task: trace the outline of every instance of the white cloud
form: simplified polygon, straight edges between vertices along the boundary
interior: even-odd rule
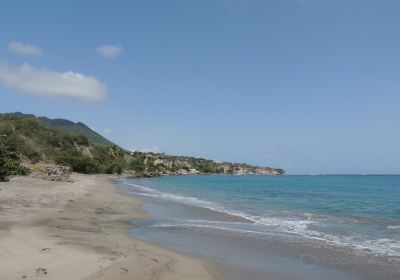
[[[21,42],[13,41],[9,43],[9,50],[16,53],[24,55],[34,56],[38,56],[42,54],[42,51],[40,47],[30,44]]]
[[[28,64],[24,64],[18,68],[12,68],[4,64],[0,64],[0,83],[12,89],[19,91],[37,95],[55,97],[67,97],[79,99],[87,101],[99,101],[105,98],[107,89],[105,85],[101,83],[93,77],[84,75],[80,73],[71,71],[65,72],[55,72],[44,69],[41,69],[33,67]]]
[[[105,45],[100,47],[99,47],[96,49],[98,53],[105,57],[110,58],[114,58],[118,56],[118,55],[122,53],[122,48],[121,46],[111,45]]]

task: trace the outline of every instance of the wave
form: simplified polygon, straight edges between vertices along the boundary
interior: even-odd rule
[[[182,203],[187,205],[200,207],[237,217],[241,218],[250,222],[266,226],[277,226],[285,228],[289,232],[293,231],[299,233],[307,228],[309,224],[316,223],[310,219],[304,220],[292,219],[282,220],[282,218],[266,217],[259,216],[255,215],[251,215],[243,212],[226,208],[216,203],[196,198],[197,197],[185,196],[177,195],[163,192],[147,187],[142,186],[130,183],[125,184],[132,186],[141,190],[145,191],[147,193],[140,193],[140,195],[148,197],[159,198],[173,201]]]
[[[356,240],[352,237],[340,237],[333,235],[325,235],[322,237],[308,235],[304,236],[317,241],[329,242],[327,243],[343,247],[352,248],[365,253],[372,252],[377,255],[393,257],[400,257],[400,243],[389,239],[363,240],[364,241]],[[269,238],[283,236],[278,232],[264,232],[257,229],[250,229],[235,227],[235,225],[245,225],[245,223],[237,223],[199,220],[195,221],[191,220],[185,220],[183,221],[178,220],[174,221],[169,221],[156,224],[149,226],[154,228],[193,229],[207,229],[227,231],[242,234],[248,234],[260,236],[265,236]]]
[[[177,201],[188,205],[201,207],[216,211],[223,212],[224,212],[222,208],[218,204],[208,201],[199,199],[195,197],[187,196],[182,196],[163,192],[150,188],[130,183],[126,183],[124,184],[129,185],[134,187],[143,191],[145,191],[145,193],[138,193],[141,195],[151,197],[164,199],[169,200]]]
[[[190,196],[185,196],[168,193],[135,184],[125,182],[123,183],[142,191],[141,193],[135,192],[135,194],[144,196],[172,201],[203,208],[241,218],[248,222],[230,222],[203,220],[188,220],[163,222],[151,226],[161,228],[196,228],[222,230],[240,233],[263,235],[280,234],[300,236],[307,239],[343,247],[350,247],[359,251],[366,253],[372,252],[374,254],[392,257],[400,257],[400,241],[396,240],[379,238],[373,239],[362,238],[355,236],[345,236],[326,233],[311,229],[310,226],[322,226],[321,220],[328,221],[328,216],[316,215],[309,213],[304,213],[295,217],[258,216],[227,208],[217,203]],[[393,226],[386,226],[390,230],[395,230],[400,229],[400,226]]]
[[[390,225],[385,228],[395,230],[400,229],[400,225],[392,226],[394,225]]]

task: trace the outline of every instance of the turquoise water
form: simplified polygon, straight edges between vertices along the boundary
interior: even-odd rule
[[[153,227],[168,228],[212,228],[239,233],[270,236],[278,236],[286,238],[314,240],[332,245],[350,248],[368,254],[376,254],[400,259],[400,176],[180,176],[127,180],[124,183],[133,186],[138,190],[136,194],[214,210],[245,218],[246,222],[223,222],[210,219],[173,219],[160,221]]]

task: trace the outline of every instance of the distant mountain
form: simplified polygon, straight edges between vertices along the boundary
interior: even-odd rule
[[[46,123],[49,127],[65,133],[75,135],[75,136],[82,135],[88,138],[91,143],[106,146],[115,145],[111,141],[107,139],[81,122],[75,123],[69,120],[63,119],[52,119],[45,117],[37,117],[32,114],[25,114],[18,112],[12,114],[23,117],[29,117],[36,118]]]
[[[50,119],[46,117],[39,117],[39,119],[47,123],[50,127],[66,133],[70,133],[76,135],[83,135],[87,137],[89,141],[95,144],[103,145],[107,146],[115,144],[113,143],[95,131],[90,128],[86,125],[84,123],[80,122],[75,123],[71,121],[63,119]]]

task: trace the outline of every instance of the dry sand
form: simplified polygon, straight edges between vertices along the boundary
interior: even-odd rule
[[[131,226],[130,221],[135,218],[145,217],[138,199],[117,194],[115,185],[106,176],[93,176],[73,174],[74,183],[55,183],[29,177],[17,177],[6,183],[0,183],[0,279],[66,279],[70,280],[81,279],[163,279],[167,280],[172,279],[222,279],[212,264],[177,253],[133,238],[127,234]]]

